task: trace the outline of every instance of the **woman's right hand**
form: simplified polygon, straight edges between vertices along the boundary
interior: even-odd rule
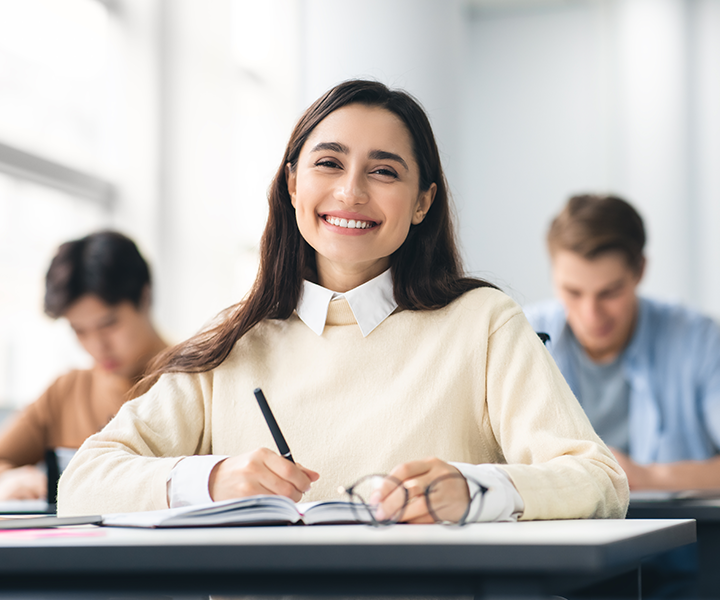
[[[260,448],[249,453],[224,459],[213,468],[209,480],[209,492],[213,501],[228,500],[262,494],[286,496],[297,503],[305,492],[309,491],[311,484],[319,478],[319,474],[286,459],[266,448]]]

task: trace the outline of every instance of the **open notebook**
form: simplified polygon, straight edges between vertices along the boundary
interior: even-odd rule
[[[324,524],[353,523],[358,522],[351,503],[342,501],[323,501],[296,504],[288,498],[282,496],[266,495],[173,509],[104,515],[102,524],[108,526],[139,527],[176,527],[283,524]]]
[[[351,503],[343,501],[323,501],[297,504],[283,496],[261,495],[246,498],[185,507],[143,512],[120,513],[82,517],[44,517],[0,520],[0,529],[20,529],[89,524],[120,527],[164,528],[183,527],[301,524],[309,525],[322,524],[342,524],[368,522],[362,518],[362,512],[354,510]]]

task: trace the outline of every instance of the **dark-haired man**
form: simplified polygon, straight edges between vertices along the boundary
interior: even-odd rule
[[[547,238],[556,293],[559,300],[525,309],[532,326],[551,335],[551,353],[600,436],[612,449],[628,476],[631,489],[675,489],[720,488],[720,327],[709,318],[682,307],[639,297],[636,291],[645,270],[645,230],[641,217],[630,204],[614,196],[584,195],[572,197],[550,227]]]
[[[64,448],[77,449],[87,437],[101,429],[127,399],[127,394],[152,358],[166,347],[150,319],[150,274],[148,266],[132,240],[117,232],[102,231],[61,245],[52,261],[46,277],[45,312],[52,318],[67,318],[81,345],[95,361],[92,369],[72,371],[58,378],[41,396],[12,419],[0,434],[0,500],[45,498],[47,494],[47,477],[35,464],[43,460],[46,449]]]

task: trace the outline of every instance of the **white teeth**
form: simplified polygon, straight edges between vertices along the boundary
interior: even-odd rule
[[[363,221],[350,219],[351,220],[343,219],[329,216],[325,216],[326,221],[335,226],[344,228],[357,229],[365,229],[369,228],[373,226],[371,222],[367,222]]]

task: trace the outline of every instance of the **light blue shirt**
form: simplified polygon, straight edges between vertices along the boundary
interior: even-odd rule
[[[596,363],[587,354],[576,338],[569,332],[572,339],[569,348],[573,355],[573,359],[577,367],[576,372],[578,384],[578,399],[596,432],[606,444],[627,454],[629,450],[629,409],[630,389],[620,355],[609,363]]]
[[[630,342],[620,357],[630,389],[628,424],[629,428],[629,453],[632,459],[642,464],[674,462],[684,460],[704,460],[720,453],[720,327],[711,319],[681,306],[640,298],[637,325]],[[534,329],[550,334],[549,350],[574,393],[579,396],[576,359],[570,347],[573,336],[566,321],[564,309],[559,302],[548,302],[526,308],[525,312]]]

